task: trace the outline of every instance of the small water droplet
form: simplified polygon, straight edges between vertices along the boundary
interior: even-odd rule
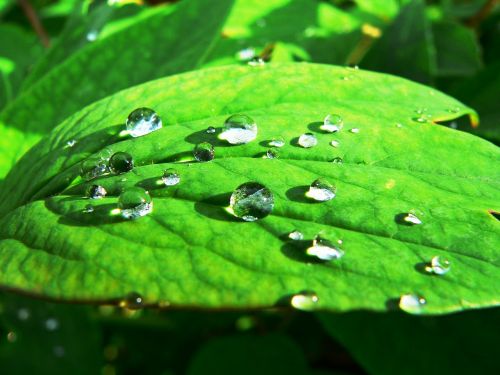
[[[458,127],[458,126],[457,122],[454,121],[450,123],[449,126],[449,127],[453,129],[457,129]]]
[[[413,225],[418,225],[422,224],[422,222],[420,218],[416,216],[417,215],[413,212],[409,212],[403,217],[403,221],[406,223]]]
[[[201,162],[207,162],[213,160],[215,156],[215,151],[213,145],[207,142],[203,142],[196,145],[193,151],[194,158],[198,161]]]
[[[142,308],[144,305],[144,300],[142,296],[138,293],[136,292],[132,292],[128,294],[127,294],[124,299],[121,300],[119,304],[120,307],[125,308],[132,310],[136,310]]]
[[[112,172],[116,174],[126,173],[132,170],[134,166],[134,162],[132,157],[129,153],[123,152],[117,152],[112,155],[109,161],[109,167]]]
[[[422,297],[415,294],[405,294],[400,297],[399,305],[400,309],[406,312],[413,314],[417,314],[421,313],[427,301]]]
[[[11,331],[7,333],[7,340],[11,343],[16,342],[17,340],[17,334],[15,332]]]
[[[26,308],[20,308],[17,312],[17,316],[19,320],[25,321],[25,320],[29,319],[30,315],[30,311]]]
[[[333,158],[331,162],[335,164],[343,164],[343,159],[340,157],[336,157],[334,158]]]
[[[423,113],[427,112],[427,108],[416,108],[414,112],[418,114],[425,114]]]
[[[279,148],[274,147],[269,149],[268,149],[266,153],[266,157],[269,159],[275,159],[279,157],[279,152],[280,154]]]
[[[178,172],[178,171],[173,168],[170,168],[165,170],[162,176],[162,180],[165,185],[168,186],[172,186],[177,185],[180,181],[180,176]]]
[[[257,135],[258,129],[256,124],[254,120],[249,116],[242,114],[235,114],[226,119],[223,132],[219,136],[219,138],[226,141],[231,144],[245,144],[255,139]]]
[[[451,267],[451,264],[449,260],[445,258],[438,256],[434,256],[428,266],[425,268],[427,272],[432,273],[438,275],[443,275],[450,271]]]
[[[153,207],[153,203],[151,198],[148,192],[142,188],[136,187],[128,188],[121,193],[118,199],[118,207],[120,211],[121,216],[126,219],[135,219],[146,215],[152,212]]]
[[[215,127],[211,126],[210,126],[206,129],[206,133],[209,134],[214,134],[216,131]]]
[[[45,328],[49,331],[54,331],[58,329],[59,327],[59,323],[57,319],[53,318],[50,318],[45,321]]]
[[[66,144],[66,148],[71,148],[75,146],[77,142],[77,140],[73,139],[69,141]]]
[[[237,56],[240,61],[246,61],[250,60],[256,56],[256,51],[254,48],[248,47],[238,51]]]
[[[284,138],[280,137],[275,137],[269,142],[269,146],[274,147],[282,148],[285,144],[285,142]]]
[[[330,143],[331,146],[336,148],[339,147],[340,143],[338,140],[332,140]]]
[[[355,133],[356,134],[360,132],[360,129],[358,128],[354,128],[350,129],[351,134],[352,133]]]
[[[428,122],[428,119],[424,116],[418,116],[420,117],[415,117],[411,119],[414,121],[420,123],[424,123]]]
[[[84,207],[83,212],[86,213],[90,213],[94,212],[94,207],[92,206],[94,205],[88,204]]]
[[[162,122],[160,118],[157,113],[153,110],[145,107],[136,109],[130,113],[126,121],[126,128],[129,134],[133,137],[140,137],[162,128]]]
[[[451,113],[456,113],[460,112],[461,108],[457,106],[451,108],[450,107],[447,111]]]
[[[396,125],[397,128],[402,128],[402,124],[398,123]]]
[[[271,212],[274,206],[274,197],[271,191],[262,184],[255,182],[247,182],[237,187],[233,192],[230,198],[230,208],[235,216],[247,221],[254,221],[268,216]]]
[[[301,240],[303,240],[304,236],[300,231],[296,230],[294,230],[288,234],[288,237],[292,240],[296,241]]]
[[[315,135],[311,133],[306,133],[304,134],[303,134],[299,137],[298,142],[299,145],[305,148],[310,148],[316,146],[318,141]]]
[[[265,66],[266,62],[265,61],[262,57],[257,56],[255,57],[254,57],[247,62],[248,65],[254,67]]]
[[[315,292],[311,291],[305,291],[300,293],[296,294],[291,298],[290,303],[292,307],[299,310],[308,311],[314,310],[317,305],[319,301],[319,298]]]
[[[337,247],[330,241],[318,235],[314,239],[311,247],[310,247],[305,251],[308,255],[316,257],[321,260],[327,261],[340,258],[344,255],[344,251]]]
[[[92,42],[93,42],[97,39],[99,35],[99,31],[94,29],[95,30],[89,30],[86,35],[86,37],[87,41]]]
[[[86,196],[90,199],[100,199],[105,197],[107,193],[106,189],[103,186],[94,184],[89,186],[86,191]]]
[[[333,199],[336,195],[336,188],[329,182],[323,178],[318,178],[311,184],[306,196],[310,198],[320,202],[327,201]]]
[[[328,114],[324,119],[323,123],[324,124],[320,126],[320,129],[324,131],[329,133],[336,132],[340,131],[343,127],[344,123],[342,118],[340,115],[336,114]]]
[[[80,175],[84,180],[89,181],[96,178],[104,175],[108,173],[107,161],[99,157],[91,157],[86,159],[81,162],[80,169]]]

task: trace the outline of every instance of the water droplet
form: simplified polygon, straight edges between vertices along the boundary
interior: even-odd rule
[[[20,308],[17,312],[17,316],[19,320],[25,321],[25,320],[29,319],[30,315],[30,311],[26,308]]]
[[[268,149],[266,153],[266,157],[270,159],[275,159],[279,157],[279,152],[280,154],[279,148],[274,147],[269,149]]]
[[[453,129],[457,129],[458,127],[458,126],[457,122],[454,121],[450,123],[449,126],[449,127]]]
[[[83,212],[86,213],[90,213],[94,212],[94,207],[92,206],[94,205],[88,204],[84,207]]]
[[[309,190],[305,195],[310,198],[320,202],[327,201],[333,199],[336,195],[336,188],[329,182],[323,178],[318,178],[311,184]]]
[[[402,124],[398,123],[396,125],[397,128],[402,128]]]
[[[280,137],[275,137],[269,142],[269,146],[274,147],[282,148],[285,144],[285,142],[284,138]]]
[[[350,129],[350,132],[353,133],[359,133],[360,131],[360,129],[358,128],[354,128]]]
[[[193,151],[193,154],[196,160],[200,162],[207,162],[213,160],[215,156],[215,151],[213,145],[207,142],[203,142],[196,145]]]
[[[247,182],[237,187],[233,192],[230,198],[230,207],[234,215],[246,221],[254,221],[265,217],[270,214],[274,206],[274,197],[271,191],[262,184],[255,182]]]
[[[414,121],[420,123],[424,123],[428,122],[428,119],[424,116],[418,116],[420,117],[415,117],[411,119]]]
[[[123,152],[117,152],[112,155],[109,161],[109,167],[112,172],[116,174],[126,173],[132,170],[134,166],[134,162],[132,157],[129,153]]]
[[[119,306],[123,308],[126,308],[132,310],[136,310],[142,308],[144,305],[144,300],[142,296],[139,293],[135,292],[131,292],[123,299],[120,301]]]
[[[316,306],[319,301],[319,298],[315,292],[309,291],[305,291],[300,293],[296,294],[292,297],[290,302],[291,306],[298,310],[309,311],[314,310]]]
[[[96,178],[106,174],[108,171],[107,161],[99,157],[91,157],[81,162],[80,171],[80,175],[84,180],[89,181]]]
[[[456,106],[456,107],[449,108],[448,111],[448,112],[452,113],[456,113],[460,112],[461,108],[460,110],[460,107]]]
[[[423,113],[427,112],[427,108],[416,108],[414,112],[418,114],[425,114]]]
[[[86,37],[87,41],[91,42],[96,41],[99,35],[99,31],[97,30],[91,30],[87,32]]]
[[[180,176],[176,169],[170,168],[165,170],[162,176],[162,180],[165,185],[168,186],[172,186],[177,185],[180,181]]]
[[[235,114],[226,119],[223,132],[219,136],[219,138],[226,141],[231,144],[245,144],[255,139],[257,135],[258,128],[254,120],[249,116],[242,114]]]
[[[339,259],[344,255],[344,251],[334,245],[332,242],[317,235],[314,239],[311,247],[306,250],[306,253],[311,256],[314,256],[321,260],[328,261],[334,259]]]
[[[209,134],[214,134],[216,131],[215,127],[211,126],[210,126],[206,129],[206,133]]]
[[[151,198],[148,192],[142,188],[136,187],[128,188],[121,193],[118,199],[118,207],[120,211],[121,216],[126,219],[135,219],[146,215],[152,212],[153,207],[153,203]]]
[[[403,221],[406,223],[413,225],[418,225],[422,224],[422,222],[420,218],[416,216],[417,215],[413,212],[409,212],[403,217]]]
[[[71,148],[75,146],[77,142],[77,140],[73,139],[71,140],[66,143],[66,147],[69,148]]]
[[[8,332],[7,336],[7,340],[12,343],[17,341],[17,334],[15,332],[11,331],[9,332]]]
[[[247,64],[250,66],[255,67],[260,66],[264,66],[266,63],[264,59],[258,56],[256,56],[249,60]]]
[[[107,193],[106,189],[102,186],[93,184],[95,185],[91,185],[87,188],[86,193],[87,197],[91,199],[100,199],[105,197]]]
[[[64,357],[65,353],[65,351],[64,347],[60,346],[54,346],[53,349],[54,356],[58,357],[59,358]]]
[[[334,158],[333,158],[331,162],[335,164],[343,164],[343,159],[340,157],[336,157]]]
[[[338,140],[332,140],[330,143],[331,146],[336,148],[339,147],[340,143]]]
[[[288,234],[288,237],[292,240],[296,241],[301,240],[303,240],[304,236],[303,235],[300,231],[296,230],[294,230]]]
[[[438,256],[434,256],[429,264],[426,268],[426,271],[437,275],[443,275],[450,271],[451,267],[451,264],[449,260],[445,258]]]
[[[153,110],[148,108],[138,108],[131,112],[128,117],[126,121],[126,128],[129,134],[133,137],[140,137],[162,128],[162,122],[160,118],[157,113]]]
[[[299,145],[305,148],[310,148],[316,146],[318,141],[315,135],[311,133],[306,133],[304,134],[303,134],[299,137],[298,142]]]
[[[426,300],[422,297],[415,294],[405,294],[400,297],[399,305],[400,309],[406,312],[413,314],[418,314],[422,312],[422,310],[426,303]]]
[[[256,51],[254,48],[248,47],[238,51],[237,56],[240,61],[246,61],[250,60],[256,56]]]
[[[320,129],[324,131],[329,133],[336,132],[340,131],[343,127],[344,123],[342,118],[340,115],[336,114],[328,114],[324,119],[323,125],[320,126]]]
[[[59,327],[59,321],[54,318],[50,318],[45,321],[45,328],[49,331],[54,331],[58,329]]]

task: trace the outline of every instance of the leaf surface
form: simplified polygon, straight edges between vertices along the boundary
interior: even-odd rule
[[[462,115],[474,115],[473,111],[445,94],[400,78],[365,71],[302,63],[298,64],[273,64],[261,68],[231,67],[208,69],[158,80],[122,92],[94,104],[70,117],[21,159],[4,182],[0,198],[3,219],[0,223],[0,283],[5,287],[20,289],[39,295],[70,300],[109,300],[137,290],[150,304],[166,301],[173,305],[218,308],[267,307],[304,290],[314,290],[320,298],[318,308],[333,310],[367,309],[385,310],[404,293],[424,295],[428,302],[422,313],[441,313],[498,304],[498,257],[500,224],[489,211],[499,211],[499,148],[467,133],[415,121],[416,110],[426,108],[433,121],[449,120]],[[247,181],[259,181],[275,194],[275,208],[270,216],[255,222],[242,222],[224,211],[234,188]],[[125,151],[133,155],[137,167],[129,174],[103,177],[89,183],[79,181],[80,162],[103,151]],[[153,213],[136,221],[125,221],[109,214],[121,189],[138,185],[150,190],[154,205]],[[220,128],[228,115],[245,112],[259,124],[258,139],[243,146],[230,146],[205,130],[210,126]],[[162,118],[165,127],[146,136],[132,139],[120,136],[125,118],[133,109],[143,106],[154,108]],[[344,258],[320,264],[303,253],[309,242],[319,232],[332,241],[343,240]],[[319,204],[305,197],[308,185],[318,177],[325,177],[338,187],[336,198]],[[452,271],[440,277],[424,273],[421,266],[437,254],[451,259]],[[207,163],[190,162],[195,143],[210,141],[216,148],[216,159]],[[325,115],[332,112],[342,115],[345,129],[335,134],[323,134],[318,127]],[[279,135],[287,140],[278,159],[263,159],[269,140]],[[158,184],[164,168],[175,167],[182,177],[178,185],[166,188]],[[94,202],[82,197],[87,187],[98,182],[108,190],[108,197]],[[413,209],[421,210],[422,225],[407,226],[398,222],[401,215]],[[310,150],[297,146],[297,136],[312,131],[318,138],[318,145]],[[296,228],[303,232],[305,240],[297,243],[286,239],[288,233]],[[95,208],[92,214],[83,210],[90,202]],[[343,157],[343,164],[331,163],[335,157]],[[336,149],[329,144],[331,139],[341,142]],[[66,143],[75,140],[73,148]]]

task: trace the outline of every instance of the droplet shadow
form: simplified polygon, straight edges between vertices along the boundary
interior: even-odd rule
[[[319,264],[325,263],[325,262],[315,257],[310,256],[306,253],[307,249],[311,246],[311,240],[291,240],[282,245],[281,252],[288,258],[302,263]]]
[[[225,194],[220,194],[209,197],[201,201],[195,203],[195,210],[200,214],[211,219],[228,222],[243,222],[232,215],[225,210],[229,203],[231,193],[223,193]]]
[[[431,272],[428,272],[428,270],[430,266],[430,264],[426,262],[419,262],[414,265],[414,269],[418,272],[425,275],[430,276],[435,276],[435,274]]]
[[[303,186],[299,186],[291,188],[286,191],[286,195],[288,199],[295,202],[304,203],[321,203],[307,197],[306,194],[309,190],[309,186],[305,185]]]
[[[116,223],[126,221],[119,215],[114,215],[110,213],[117,208],[116,204],[109,204],[105,203],[101,204],[93,204],[90,199],[88,203],[93,205],[93,212],[85,212],[84,209],[72,211],[62,215],[59,219],[58,223],[71,226],[83,227],[86,226],[97,226],[99,225]]]
[[[313,132],[320,133],[327,133],[320,129],[320,127],[323,125],[323,122],[315,121],[317,122],[312,122],[307,125],[308,129]]]
[[[236,145],[232,145],[225,141],[218,138],[218,136],[221,132],[219,128],[216,128],[216,133],[207,133],[206,130],[198,131],[191,134],[184,138],[185,141],[194,145],[196,145],[203,142],[207,142],[211,144],[215,147],[227,147],[238,146]]]
[[[410,226],[408,227],[415,226],[411,223],[406,221],[405,218],[407,217],[408,213],[400,213],[396,215],[395,215],[394,219],[396,223],[401,225]]]

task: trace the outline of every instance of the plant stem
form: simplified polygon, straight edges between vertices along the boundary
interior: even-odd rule
[[[484,19],[490,14],[494,7],[498,4],[498,0],[489,0],[485,2],[485,3],[478,12],[467,21],[467,25],[473,28],[477,28]]]
[[[45,30],[29,0],[18,0],[18,4],[19,4],[34,30],[35,31],[44,47],[47,48],[50,46],[50,41],[47,33]]]

